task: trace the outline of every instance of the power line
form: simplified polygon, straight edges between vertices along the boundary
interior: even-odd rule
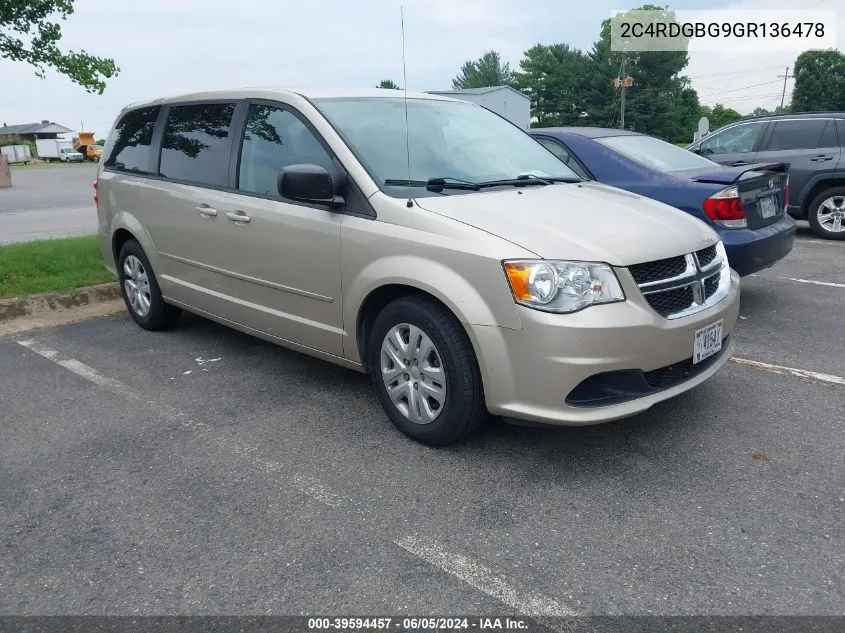
[[[686,76],[691,79],[696,78],[727,75],[742,74],[759,71],[779,69],[783,66],[777,66],[749,69],[742,71],[729,71],[714,73],[698,75]]]
[[[781,96],[781,92],[776,92],[778,93],[774,93],[755,95],[750,95],[739,97],[735,97],[730,100],[735,101],[753,99],[759,99],[773,97],[777,97]]]
[[[776,83],[780,83],[780,78],[775,80],[769,81],[733,89],[716,92],[703,95],[700,95],[700,97],[706,97],[718,95],[744,90],[750,88]]]

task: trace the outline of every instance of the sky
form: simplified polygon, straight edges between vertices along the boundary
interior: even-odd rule
[[[122,72],[109,81],[104,95],[92,95],[66,78],[48,70],[45,80],[35,76],[30,66],[0,59],[0,125],[51,120],[70,128],[92,130],[99,137],[105,137],[117,113],[126,103],[197,90],[253,86],[370,88],[388,77],[403,86],[400,4],[404,6],[407,83],[409,90],[448,90],[462,63],[494,48],[516,69],[523,51],[535,44],[565,43],[587,51],[598,36],[601,22],[615,10],[643,3],[614,0],[352,0],[150,0],[135,2],[108,0],[77,0],[75,13],[62,25],[61,48],[114,58]],[[784,69],[795,61],[796,51],[756,53],[691,52],[687,72],[704,105],[722,103],[745,114],[758,106],[772,108],[780,104]],[[845,0],[663,0],[669,7],[679,9],[836,9],[840,51],[845,47]],[[787,80],[787,104],[793,81]]]

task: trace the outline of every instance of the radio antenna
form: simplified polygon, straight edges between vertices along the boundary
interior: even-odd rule
[[[409,209],[413,207],[411,184],[411,161],[410,156],[409,133],[408,111],[407,100],[407,79],[405,53],[404,9],[404,5],[400,5],[401,34],[402,42],[403,87],[404,96],[405,133],[407,165],[408,191],[408,199],[406,205]]]

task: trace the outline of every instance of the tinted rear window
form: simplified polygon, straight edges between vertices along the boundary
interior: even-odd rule
[[[823,134],[829,121],[822,119],[806,119],[802,120],[780,121],[776,122],[767,148],[769,150],[779,150],[810,149],[827,146],[821,144]]]
[[[227,185],[229,160],[230,136],[230,127],[235,105],[230,103],[207,104],[172,106],[169,112],[164,132],[159,173],[166,178],[199,184],[223,187]]]
[[[148,169],[150,157],[150,147],[157,117],[160,110],[159,106],[139,109],[129,112],[119,121],[112,133],[113,142],[109,155],[105,162],[106,166],[113,169],[141,173],[148,173]]]

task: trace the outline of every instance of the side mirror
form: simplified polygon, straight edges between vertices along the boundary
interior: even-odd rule
[[[287,166],[281,169],[278,178],[277,185],[279,194],[285,198],[301,202],[326,205],[332,208],[342,207],[345,203],[343,197],[334,194],[332,177],[326,169],[314,164],[297,164]]]
[[[699,155],[701,154],[701,150],[700,146],[698,146],[691,148],[690,151],[695,154]]]

